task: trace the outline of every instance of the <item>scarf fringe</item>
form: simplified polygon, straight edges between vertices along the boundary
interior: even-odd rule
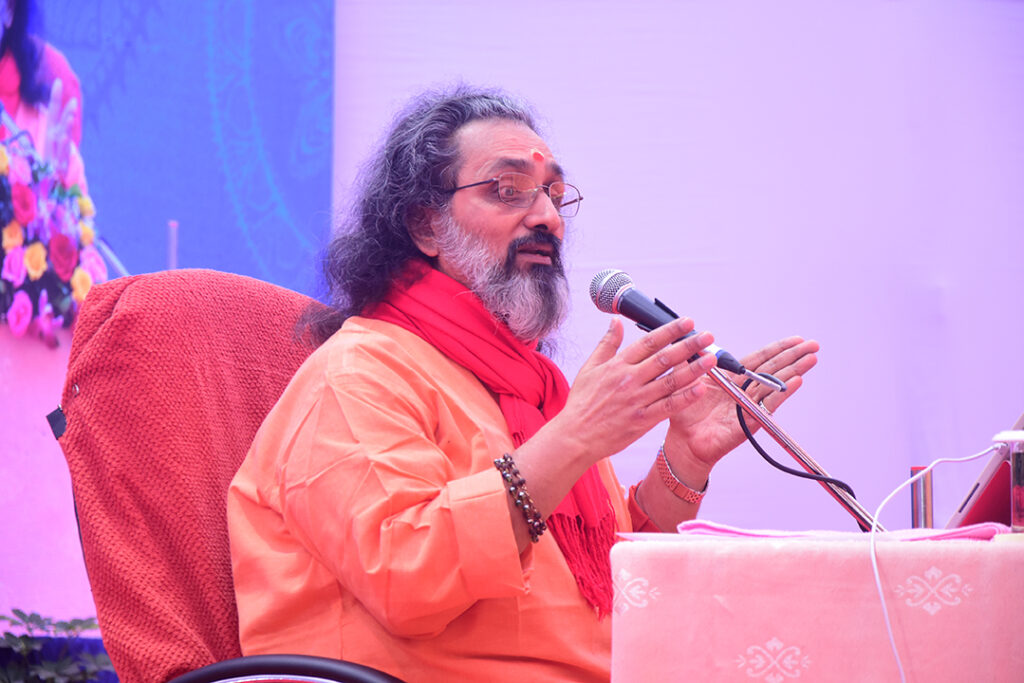
[[[615,514],[609,511],[596,525],[586,525],[581,517],[555,513],[548,518],[547,523],[575,578],[581,594],[595,608],[602,619],[612,612],[613,588],[610,561],[610,551],[615,542]]]
[[[500,407],[516,446],[521,445],[563,408],[569,392],[568,381],[553,362],[535,350],[535,346],[518,341],[464,286],[418,259],[413,259],[403,277],[398,280],[386,299],[367,311],[366,315],[398,325],[421,337],[455,362],[466,368],[499,397]],[[611,613],[613,593],[609,553],[615,541],[616,524],[609,493],[593,465],[575,484],[547,521],[583,596],[603,617]]]

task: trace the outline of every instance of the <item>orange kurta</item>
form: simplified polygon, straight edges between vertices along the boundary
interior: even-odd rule
[[[379,668],[411,681],[607,681],[610,667],[610,619],[600,620],[581,595],[554,539],[548,533],[519,556],[502,480],[492,461],[514,447],[496,400],[475,376],[414,334],[383,321],[352,318],[306,361],[262,426],[228,493],[228,514],[242,645],[244,653],[302,653],[345,659]],[[624,497],[609,462],[598,465],[622,530],[630,529]]]

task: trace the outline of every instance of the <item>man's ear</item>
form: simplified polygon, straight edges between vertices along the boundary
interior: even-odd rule
[[[434,226],[440,218],[436,210],[423,207],[415,207],[409,210],[406,219],[406,224],[412,239],[419,250],[426,256],[432,259],[438,257],[439,251],[436,243]]]

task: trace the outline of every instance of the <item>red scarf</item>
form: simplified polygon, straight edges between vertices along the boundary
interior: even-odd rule
[[[527,344],[520,341],[484,307],[480,299],[458,282],[416,259],[396,282],[386,299],[363,314],[369,317],[393,323],[418,335],[455,362],[471,371],[484,385],[499,397],[499,405],[517,448],[563,408],[570,388],[563,374],[551,360],[536,350],[536,343]],[[603,617],[611,611],[612,589],[609,553],[615,539],[615,517],[609,496],[596,467],[592,466],[584,473],[546,521],[584,597]],[[413,284],[404,284],[417,275]]]

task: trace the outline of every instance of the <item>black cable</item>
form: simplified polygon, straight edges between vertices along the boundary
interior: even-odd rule
[[[851,487],[843,481],[837,479],[790,468],[774,460],[757,442],[748,427],[741,406],[737,403],[736,410],[739,423],[746,437],[754,448],[769,464],[786,473],[802,478],[831,483],[847,492],[850,496],[856,499],[856,495]],[[753,380],[747,379],[740,388],[745,391]]]

